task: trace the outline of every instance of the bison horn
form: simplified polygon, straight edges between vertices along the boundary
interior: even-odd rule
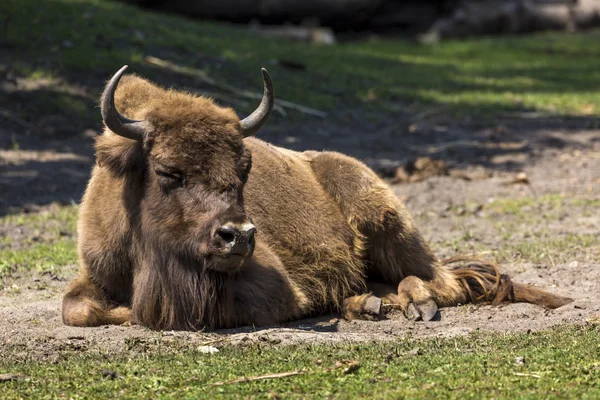
[[[114,94],[117,86],[123,74],[128,66],[125,65],[115,74],[107,84],[103,92],[101,99],[101,112],[104,123],[111,131],[118,135],[129,139],[141,141],[147,126],[146,121],[141,121],[131,120],[121,115],[116,109],[114,102]]]
[[[240,121],[240,127],[244,137],[252,136],[254,134],[267,122],[274,105],[274,92],[272,82],[266,69],[262,68],[262,72],[264,81],[264,93],[260,104],[256,110],[251,115]]]

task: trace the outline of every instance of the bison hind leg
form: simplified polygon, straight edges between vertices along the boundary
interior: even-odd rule
[[[112,324],[119,325],[132,320],[132,315],[131,308],[123,306],[110,306],[99,289],[91,282],[84,278],[79,278],[70,286],[63,299],[62,306],[62,314],[63,324],[74,326],[86,326],[88,327]]]

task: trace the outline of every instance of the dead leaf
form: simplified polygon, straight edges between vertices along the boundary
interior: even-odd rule
[[[517,174],[511,179],[503,183],[505,186],[513,184],[530,184],[530,180],[525,172],[520,172]]]
[[[396,176],[392,178],[391,183],[411,183],[420,182],[436,176],[445,176],[449,175],[449,170],[447,164],[442,160],[435,160],[429,157],[420,157],[415,160],[407,162],[404,166],[397,169],[396,172]]]
[[[345,374],[349,374],[354,372],[358,370],[360,366],[359,362],[354,360],[341,360],[336,362],[334,368],[332,369],[341,369],[343,368],[342,372]]]
[[[586,321],[588,324],[595,325],[600,325],[600,314],[596,315],[594,315],[587,319]]]
[[[374,89],[372,88],[370,88],[367,93],[367,100],[369,101],[373,101],[377,100],[377,96]]]

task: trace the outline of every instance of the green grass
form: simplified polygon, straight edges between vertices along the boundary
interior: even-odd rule
[[[192,349],[174,354],[126,354],[109,356],[65,352],[57,363],[40,362],[36,359],[17,363],[4,356],[0,361],[0,372],[21,375],[24,380],[2,383],[3,399],[24,398],[174,398],[361,398],[474,398],[517,399],[558,398],[591,399],[600,397],[600,326],[590,324],[582,327],[561,327],[548,332],[525,334],[478,334],[452,339],[409,339],[388,343],[249,348],[223,347],[219,353],[210,355],[199,353]],[[209,385],[234,379],[290,371],[304,371],[303,375],[276,379],[213,386]],[[340,361],[348,361],[359,364],[357,370],[347,373],[335,364]],[[106,377],[110,372],[116,373],[116,380]]]
[[[558,194],[550,194],[539,197],[506,198],[496,199],[485,207],[493,217],[501,215],[511,215],[519,217],[525,217],[529,215],[533,212],[543,212],[545,216],[554,215],[558,212],[574,208],[597,209],[600,205],[600,200],[588,198],[576,198]]]
[[[600,239],[597,234],[567,234],[562,236],[536,238],[516,243],[510,243],[500,247],[497,256],[498,260],[502,261],[521,262],[543,263],[551,265],[558,263],[566,263],[573,260],[588,261],[596,263],[600,262]]]
[[[546,33],[523,37],[479,38],[426,45],[395,39],[373,38],[328,47],[252,35],[244,28],[153,13],[115,2],[103,0],[5,0],[0,3],[0,15],[6,16],[1,35],[15,57],[4,57],[4,63],[10,62],[22,73],[33,78],[48,77],[74,85],[85,85],[92,80],[96,94],[104,80],[124,64],[130,64],[132,70],[156,79],[160,70],[143,62],[146,56],[155,56],[245,89],[260,91],[259,67],[268,66],[275,81],[278,97],[332,111],[344,104],[351,107],[362,106],[390,111],[407,110],[414,112],[435,106],[457,116],[527,109],[570,115],[600,115],[600,47],[592,44],[600,42],[600,31],[574,34]],[[89,99],[73,96],[72,100],[56,99],[60,106],[78,115],[92,103]],[[279,59],[298,61],[306,65],[306,71],[293,71],[270,62]],[[175,81],[185,78],[184,85],[195,84],[181,74],[173,77]],[[171,83],[161,75],[163,84]]]
[[[75,232],[77,223],[78,213],[78,205],[71,206],[52,206],[51,208],[40,213],[26,213],[10,214],[0,219],[0,225],[7,226],[27,226],[31,228],[38,228],[47,230],[51,227],[55,228],[59,227],[70,232]]]
[[[40,213],[8,215],[0,219],[0,227],[8,232],[8,236],[4,237],[0,243],[0,279],[11,276],[16,272],[36,271],[38,272],[59,271],[61,266],[76,263],[77,255],[75,240],[73,236],[76,230],[78,206],[56,206]],[[27,233],[22,236],[11,234],[17,229],[23,230]]]
[[[326,47],[250,35],[245,28],[152,13],[107,0],[0,0],[0,70],[8,67],[41,85],[9,96],[0,91],[0,107],[12,110],[28,122],[43,115],[72,115],[75,126],[85,120],[100,123],[96,101],[104,81],[125,63],[131,70],[164,84],[219,91],[185,74],[153,66],[143,60],[151,55],[240,88],[260,92],[260,67],[266,66],[273,76],[278,97],[328,111],[336,119],[335,110],[375,110],[394,116],[399,111],[415,114],[423,110],[436,110],[456,117],[494,114],[518,110],[534,110],[573,116],[600,115],[600,45],[600,31],[573,34],[545,33],[524,37],[480,38],[426,45],[390,38],[373,38]],[[0,347],[0,373],[22,374],[24,380],[0,383],[3,398],[250,398],[357,398],[600,398],[600,327],[592,324],[584,327],[562,327],[549,332],[513,335],[481,334],[455,339],[404,340],[390,343],[251,348],[224,347],[217,355],[206,355],[195,351],[138,353],[126,351],[115,354],[64,352],[57,362],[15,361],[8,348]],[[10,215],[0,221],[5,228],[23,226],[30,230],[26,239],[6,236],[0,244],[0,279],[26,271],[51,271],[76,261],[75,231],[77,207],[66,207],[40,215]],[[573,254],[600,254],[597,235],[565,235],[549,238],[542,233],[519,243],[507,241],[498,248],[498,257],[536,262],[561,262]],[[508,218],[511,228],[528,224],[527,217],[536,214],[554,217],[570,207],[583,207],[592,213],[600,205],[597,200],[564,199],[557,195],[539,198],[498,200],[486,207],[486,211]],[[210,387],[211,383],[249,376],[297,370],[306,372],[294,377]],[[460,239],[446,245],[465,251],[470,243],[474,250],[483,246],[473,240],[477,235],[465,228]],[[361,368],[349,375],[334,366],[339,360],[355,360]],[[306,64],[305,72],[286,69],[271,60],[290,60]],[[117,379],[105,378],[104,371],[115,371]],[[245,112],[256,106],[250,102],[239,111]],[[514,357],[524,357],[526,363],[517,365]],[[292,123],[297,116],[292,111],[288,117]],[[15,137],[12,147],[20,147]]]
[[[598,199],[561,194],[549,194],[537,197],[498,198],[484,205],[473,201],[451,207],[450,213],[456,233],[454,238],[431,243],[435,252],[443,252],[451,249],[456,253],[490,255],[499,263],[533,263],[550,265],[574,261],[591,262],[596,263],[600,262],[600,237],[594,230],[594,222],[586,222],[587,218],[596,216],[600,203]],[[580,218],[582,225],[578,226],[572,220],[567,226],[560,222],[568,218]],[[491,243],[489,227],[494,227],[496,236]],[[473,210],[479,210],[482,214],[473,218]],[[476,223],[475,218],[484,218],[485,223]],[[434,223],[426,216],[423,224]]]
[[[527,262],[552,264],[557,263],[566,263],[573,260],[600,262],[600,236],[594,233],[548,232],[548,224],[557,223],[567,215],[571,214],[586,216],[591,216],[596,213],[600,203],[598,199],[574,197],[557,194],[551,194],[538,197],[508,198],[494,200],[485,207],[488,214],[488,219],[496,228],[499,234],[505,241],[499,248],[496,255],[499,262]],[[515,232],[525,233],[525,238],[517,240],[510,240]]]
[[[55,242],[36,244],[25,248],[16,250],[8,248],[0,250],[0,278],[10,276],[17,271],[20,273],[33,270],[37,272],[59,271],[61,266],[77,262],[77,254],[75,241],[67,239],[63,239]]]

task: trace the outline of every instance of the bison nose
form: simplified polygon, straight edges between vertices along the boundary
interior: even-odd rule
[[[236,255],[250,256],[254,250],[255,242],[254,236],[256,232],[256,227],[252,224],[245,224],[239,228],[233,225],[226,225],[218,228],[215,234],[216,238],[219,243],[221,248],[229,254]]]

